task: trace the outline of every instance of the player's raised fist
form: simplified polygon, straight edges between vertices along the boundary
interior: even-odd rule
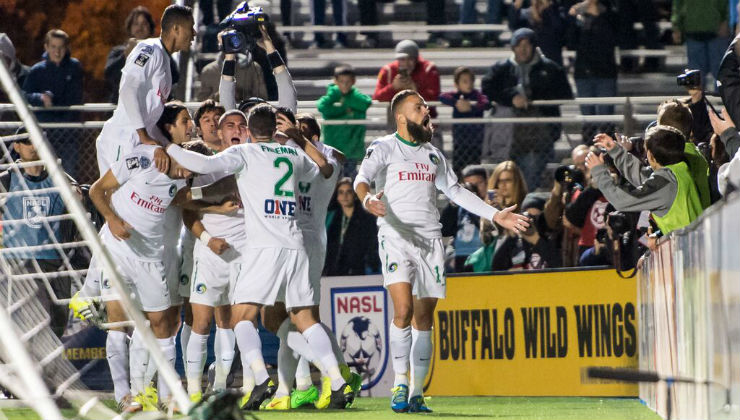
[[[366,210],[377,217],[384,217],[386,213],[386,206],[381,200],[385,192],[381,191],[375,195],[368,193],[363,201],[363,205]]]
[[[170,158],[162,147],[157,147],[154,152],[154,161],[155,165],[160,172],[164,173],[168,172],[170,163]]]
[[[523,232],[529,227],[529,223],[527,217],[513,212],[517,206],[513,205],[496,213],[493,218],[493,222],[507,229],[516,231]]]

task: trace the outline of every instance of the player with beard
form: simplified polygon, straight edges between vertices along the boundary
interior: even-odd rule
[[[396,94],[391,102],[391,113],[396,121],[396,133],[375,140],[368,149],[354,184],[357,195],[367,210],[377,217],[379,250],[385,286],[390,293],[394,309],[394,317],[390,327],[390,349],[395,376],[391,407],[396,412],[432,412],[425,404],[422,393],[424,380],[429,368],[432,352],[431,328],[437,300],[446,296],[445,254],[436,202],[436,189],[443,191],[451,201],[472,213],[512,230],[524,231],[528,225],[526,217],[513,213],[514,206],[499,211],[485,203],[477,196],[460,185],[454,172],[441,151],[429,143],[433,135],[428,105],[417,92],[405,90]],[[378,193],[370,194],[370,184],[374,181]],[[410,363],[410,380],[407,376]]]

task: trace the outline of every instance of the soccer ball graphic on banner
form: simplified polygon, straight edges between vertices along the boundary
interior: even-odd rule
[[[382,362],[381,357],[383,353],[383,340],[379,328],[368,318],[364,316],[357,316],[350,319],[342,330],[340,338],[340,347],[346,360],[355,366],[359,373],[363,373],[373,379],[381,367]]]

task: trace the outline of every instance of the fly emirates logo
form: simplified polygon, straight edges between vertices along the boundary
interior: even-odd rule
[[[154,195],[152,195],[147,199],[139,195],[137,192],[133,191],[130,196],[131,201],[135,203],[138,206],[151,211],[155,213],[161,214],[165,212],[167,206],[164,204],[162,199]]]
[[[398,173],[398,181],[420,181],[435,182],[436,178],[436,174],[430,171],[432,170],[431,165],[427,164],[419,163],[414,162],[414,170],[409,171],[405,170],[400,170]]]

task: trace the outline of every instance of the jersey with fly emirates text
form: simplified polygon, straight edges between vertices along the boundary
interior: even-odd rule
[[[106,246],[116,254],[144,261],[162,261],[166,226],[165,221],[165,212],[179,190],[186,186],[186,181],[182,179],[175,180],[159,172],[154,164],[154,151],[158,146],[138,145],[133,152],[112,165],[111,170],[120,186],[111,196],[111,206],[118,216],[131,226],[130,237],[125,240],[118,240],[112,236],[107,225],[101,231],[101,237]]]

